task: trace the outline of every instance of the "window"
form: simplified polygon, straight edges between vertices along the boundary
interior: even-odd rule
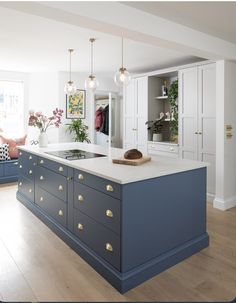
[[[16,137],[23,134],[24,130],[24,120],[23,116],[24,108],[23,109],[24,104],[23,100],[24,94],[24,83],[19,81],[10,81],[0,80],[0,127],[8,136]]]

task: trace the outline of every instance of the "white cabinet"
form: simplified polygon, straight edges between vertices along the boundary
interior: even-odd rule
[[[145,154],[147,151],[147,126],[144,124],[147,120],[148,96],[148,77],[141,77],[132,80],[130,85],[124,89],[124,126],[124,134],[123,138],[124,142],[124,148],[127,149],[136,148]]]
[[[208,162],[210,163],[207,176],[207,190],[208,194],[214,196],[215,192],[215,160],[216,148],[215,144],[216,138],[216,83],[215,64],[208,64],[206,65],[184,69],[179,72],[179,134],[180,154],[182,158]]]

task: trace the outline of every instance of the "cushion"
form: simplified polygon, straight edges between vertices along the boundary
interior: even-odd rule
[[[25,143],[27,135],[26,135],[23,137],[15,139],[4,137],[6,136],[0,135],[0,143],[4,143],[9,145],[9,152],[10,158],[18,158],[18,151],[17,146],[24,145],[25,145]]]
[[[0,144],[0,161],[3,161],[10,160],[9,149],[9,145],[7,144]]]

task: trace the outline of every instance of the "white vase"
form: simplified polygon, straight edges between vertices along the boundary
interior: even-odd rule
[[[40,132],[39,137],[39,147],[47,147],[48,143],[48,136],[46,132]]]
[[[153,136],[153,141],[157,142],[161,142],[162,140],[162,134],[161,133],[157,134],[154,133]]]

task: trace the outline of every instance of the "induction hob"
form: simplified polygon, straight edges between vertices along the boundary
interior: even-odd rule
[[[78,160],[94,158],[99,157],[105,157],[106,155],[89,152],[77,149],[75,149],[71,150],[56,151],[48,152],[45,153],[61,158],[69,160]]]

